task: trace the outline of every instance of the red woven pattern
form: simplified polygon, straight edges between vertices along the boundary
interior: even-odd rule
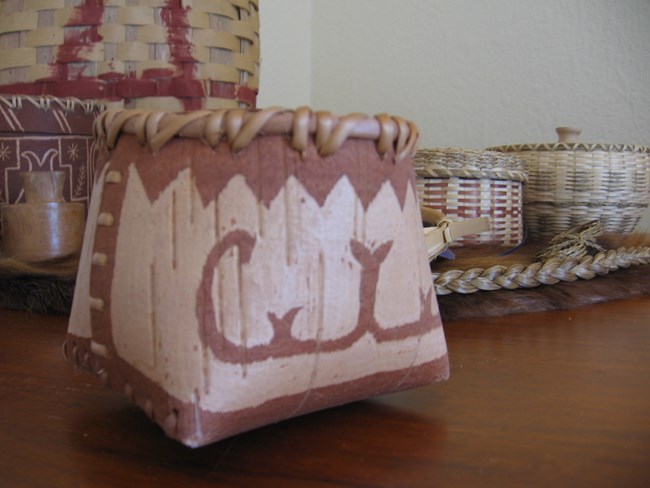
[[[507,246],[513,246],[519,244],[522,240],[524,235],[522,210],[523,200],[522,182],[507,180],[419,177],[416,183],[421,204],[439,210],[452,220],[462,220],[472,218],[489,217],[491,228],[490,232],[458,238],[452,245],[458,246],[489,243]]]
[[[259,61],[259,25],[257,0],[216,0],[187,2],[180,0],[110,0],[86,0],[70,3],[63,0],[42,1],[5,0],[0,6],[0,93],[98,99],[110,101],[123,101],[128,108],[155,108],[169,110],[189,110],[245,107],[254,109],[258,83]]]

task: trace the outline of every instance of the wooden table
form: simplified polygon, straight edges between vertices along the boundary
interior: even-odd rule
[[[455,486],[650,487],[650,296],[565,312],[540,313],[445,324],[453,374],[447,383],[364,401],[286,421],[193,450],[169,439],[124,397],[105,388],[98,380],[63,360],[61,349],[68,320],[0,310],[0,487],[207,486]]]

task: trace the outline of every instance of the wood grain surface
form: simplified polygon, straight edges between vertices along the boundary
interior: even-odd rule
[[[635,487],[650,486],[650,296],[572,310],[460,321],[445,324],[452,370],[448,383],[386,396],[323,411],[255,430],[194,451],[168,438],[124,397],[107,389],[99,380],[65,362],[61,350],[68,319],[0,310],[0,487],[239,486],[464,486],[508,486]]]

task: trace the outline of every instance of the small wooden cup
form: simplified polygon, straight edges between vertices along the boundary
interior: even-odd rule
[[[85,220],[85,209],[82,203],[67,203],[63,201],[62,193],[65,176],[64,172],[28,172],[22,174],[25,193],[27,202],[22,204],[6,205],[1,208],[3,237],[3,256],[30,262],[35,262],[68,257],[79,254],[82,245]]]

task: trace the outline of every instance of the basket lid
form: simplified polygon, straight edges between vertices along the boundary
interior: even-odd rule
[[[430,148],[417,151],[414,161],[416,175],[428,177],[432,176],[446,178],[452,177],[523,181],[527,180],[523,161],[515,156],[495,151],[470,150],[454,148]]]
[[[93,122],[104,108],[103,104],[88,100],[82,100],[70,97],[66,98],[59,98],[51,96],[0,96],[0,132],[9,133],[31,133],[63,135],[67,134],[92,136]]]
[[[362,139],[375,141],[378,154],[384,155],[393,151],[397,160],[414,155],[419,138],[419,129],[414,123],[397,116],[379,114],[372,117],[358,113],[337,117],[326,111],[313,112],[309,107],[303,107],[293,110],[276,107],[271,107],[262,110],[252,111],[241,109],[205,110],[181,113],[147,110],[107,110],[98,117],[95,127],[99,143],[111,149],[116,145],[118,137],[122,134],[135,135],[142,144],[147,144],[152,151],[156,152],[176,137],[196,139],[215,148],[222,140],[227,142],[233,152],[243,150],[257,135],[286,135],[290,137],[292,148],[300,152],[307,150],[308,139],[313,138],[318,154],[324,157],[336,153],[347,139]]]
[[[503,152],[548,151],[584,151],[623,152],[650,153],[650,147],[640,145],[620,144],[594,143],[586,143],[578,141],[578,136],[582,133],[581,129],[569,127],[557,127],[556,131],[558,135],[558,142],[552,143],[537,143],[515,144],[497,146],[488,148],[487,150]]]

